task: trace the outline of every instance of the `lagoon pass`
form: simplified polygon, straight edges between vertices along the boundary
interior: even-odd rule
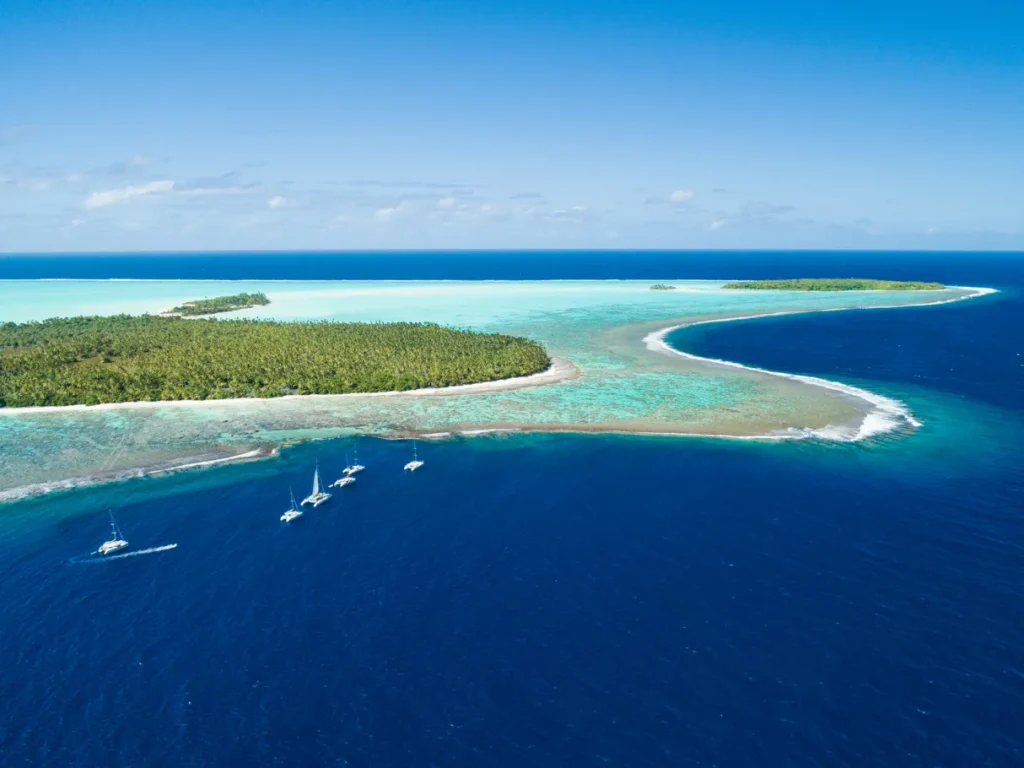
[[[69,280],[0,281],[0,322],[21,322],[59,316],[157,313],[196,298],[244,292],[267,294],[271,303],[222,317],[303,320],[434,322],[466,329],[522,335],[541,342],[555,361],[551,372],[534,378],[445,390],[374,395],[339,395],[43,409],[0,409],[0,500],[11,500],[58,488],[269,454],[285,443],[357,434],[387,437],[484,433],[497,430],[645,433],[771,439],[809,437],[850,441],[913,428],[918,423],[904,407],[886,398],[834,382],[752,369],[724,361],[711,361],[680,353],[664,340],[667,329],[704,322],[800,312],[929,304],[955,301],[984,293],[986,289],[952,288],[935,291],[796,292],[723,290],[724,281],[663,281],[676,289],[651,291],[652,281],[371,281],[304,282]]]

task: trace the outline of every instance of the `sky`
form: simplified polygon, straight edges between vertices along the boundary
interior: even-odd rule
[[[1024,250],[1024,3],[1014,0],[795,1],[533,0],[315,0],[220,2],[216,0],[4,0],[0,6],[0,252],[470,248],[871,248]]]

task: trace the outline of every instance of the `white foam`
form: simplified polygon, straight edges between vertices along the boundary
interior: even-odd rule
[[[259,448],[254,450],[214,459],[158,467],[153,469],[142,467],[129,468],[113,471],[103,471],[82,476],[69,478],[51,482],[37,483],[0,490],[0,503],[17,501],[26,498],[108,482],[115,482],[182,470],[213,466],[239,460],[260,458],[275,455],[278,449]]]
[[[939,305],[995,293],[996,289],[952,286],[952,289],[971,291],[965,295],[925,303],[891,306],[870,306],[778,311],[737,317],[706,320],[680,324],[648,334],[644,339],[645,346],[653,351],[678,355],[692,360],[784,378],[839,392],[869,403],[872,407],[857,428],[831,425],[818,429],[793,429],[771,436],[779,439],[812,437],[842,442],[854,442],[907,427],[918,428],[923,423],[916,419],[905,404],[897,400],[854,386],[817,377],[780,372],[719,359],[702,357],[676,349],[667,344],[665,337],[671,332],[681,328],[707,324],[754,319],[764,317],[851,310],[888,309]]]
[[[139,469],[140,475],[152,475],[180,470],[218,465],[223,463],[252,458],[258,458],[266,456],[268,453],[265,449],[259,448],[247,452],[210,460],[174,465],[147,471]]]

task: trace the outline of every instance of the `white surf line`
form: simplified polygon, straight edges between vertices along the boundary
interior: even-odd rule
[[[78,558],[73,558],[69,561],[75,564],[98,563],[103,563],[112,561],[172,550],[178,547],[177,543],[143,549],[117,555],[107,555],[103,556],[93,553],[92,555]]]
[[[243,453],[215,459],[170,466],[151,470],[137,470],[143,476],[150,476],[163,473],[173,472],[179,470],[210,466],[251,458],[257,458],[266,456],[272,453],[262,449],[256,449]]]
[[[87,475],[51,482],[37,483],[0,490],[0,503],[20,501],[22,499],[101,484],[121,481],[174,472],[181,469],[190,469],[247,459],[270,457],[277,454],[279,445],[271,449],[256,449],[240,454],[210,460],[150,469],[143,467],[126,468],[114,471],[107,471],[94,472]]]
[[[913,304],[882,306],[863,306],[789,310],[684,323],[653,332],[644,337],[644,345],[651,351],[677,355],[693,360],[738,369],[747,370],[809,384],[859,398],[873,406],[874,410],[866,414],[857,432],[852,434],[847,430],[829,425],[818,430],[799,430],[786,434],[766,435],[749,439],[776,439],[814,437],[843,442],[856,442],[871,436],[893,431],[904,422],[917,429],[923,423],[916,419],[904,403],[864,389],[818,377],[780,372],[720,359],[703,357],[673,348],[664,340],[668,334],[678,329],[707,324],[750,320],[759,318],[838,311],[911,308],[944,304],[996,293],[996,289],[959,286],[949,286],[953,289],[971,291],[967,294],[951,298]]]

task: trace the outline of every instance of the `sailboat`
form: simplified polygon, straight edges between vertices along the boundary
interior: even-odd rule
[[[354,465],[348,465],[343,471],[342,477],[335,481],[332,485],[332,487],[337,487],[341,488],[356,482],[356,478],[352,476],[355,472]]]
[[[321,490],[318,462],[314,474],[312,494],[302,501],[302,505],[311,504],[315,508],[330,499],[331,495]]]
[[[331,487],[337,487],[341,488],[356,482],[356,478],[348,474],[344,474],[344,475],[333,483]]]
[[[298,507],[296,503],[293,491],[290,490],[290,506],[288,510],[280,516],[282,522],[290,522],[302,516],[303,512]]]
[[[364,470],[366,467],[358,463],[357,449],[354,453],[354,462],[348,466],[343,470],[344,474],[350,476],[355,474]]]
[[[101,555],[107,555],[127,547],[128,543],[124,538],[114,518],[112,511],[109,512],[112,531],[112,535],[111,539],[103,543],[95,553]]]
[[[414,471],[423,466],[425,461],[418,460],[417,447],[416,443],[414,441],[414,460],[409,462],[404,466],[404,470],[410,471]]]

